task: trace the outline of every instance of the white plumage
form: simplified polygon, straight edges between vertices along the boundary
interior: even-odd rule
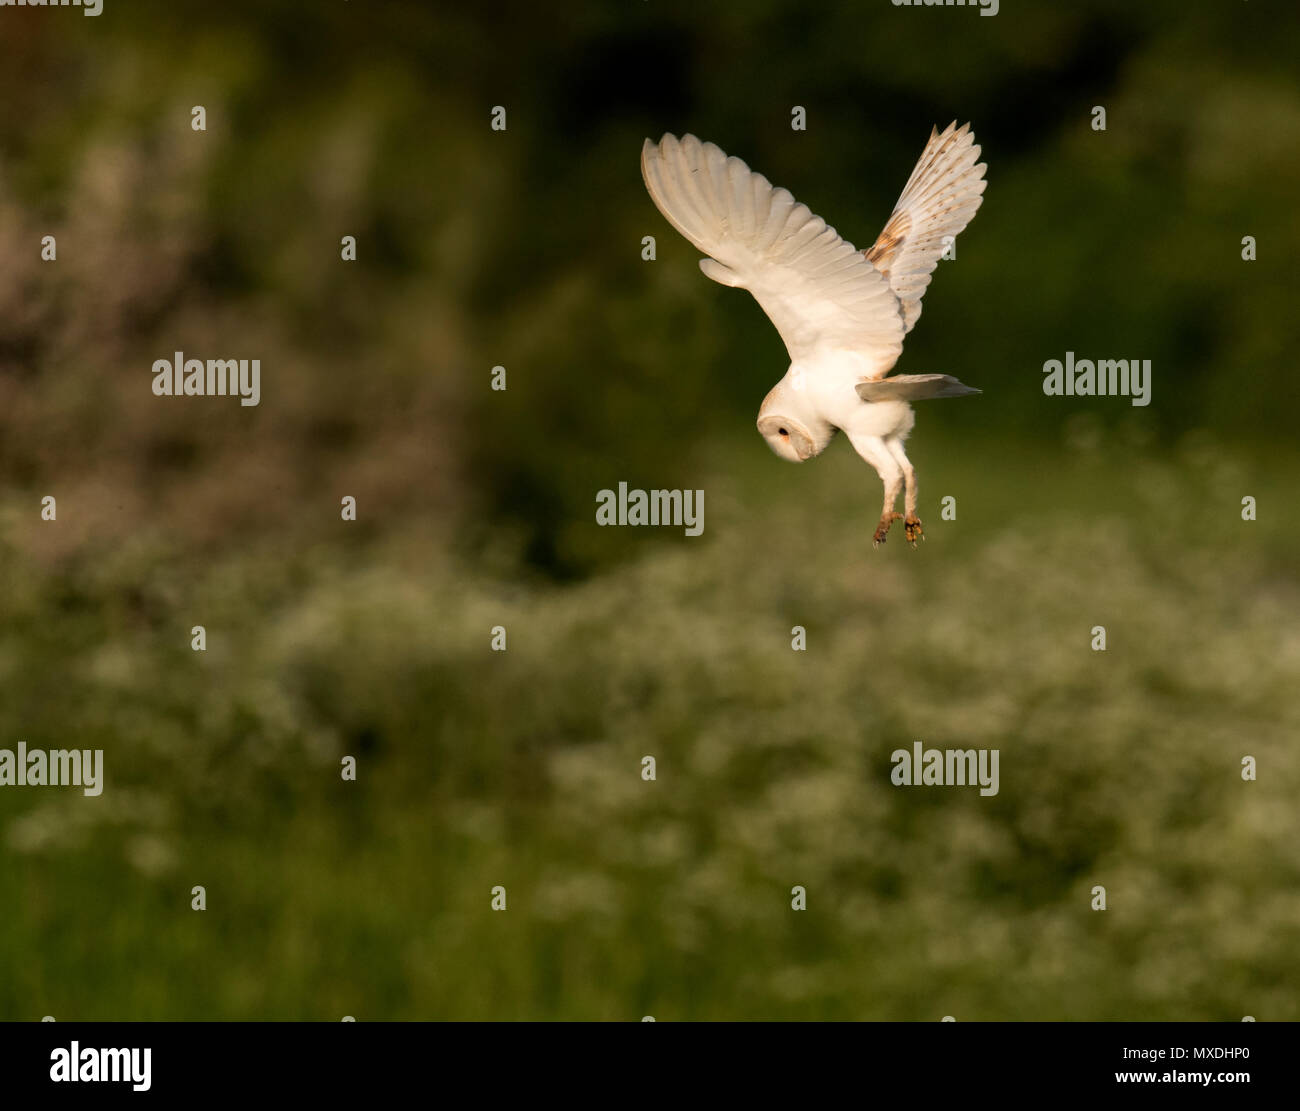
[[[902,447],[915,419],[908,401],[978,392],[945,375],[897,376],[882,382],[900,356],[904,337],[921,313],[921,299],[947,243],[967,225],[982,201],[984,165],[968,125],[958,129],[954,122],[943,133],[933,132],[883,231],[871,248],[860,252],[784,189],[776,188],[740,160],[690,135],[644,142],[641,167],[649,194],[668,221],[707,257],[699,263],[705,275],[723,284],[749,290],[775,325],[792,360],[785,377],[769,392],[759,411],[758,428],[774,451],[791,462],[801,462],[823,451],[837,429],[844,431],[859,454],[877,469],[885,488],[885,502],[874,542],[880,544],[897,514],[892,508],[905,485],[906,533],[912,543],[921,536],[915,475]]]

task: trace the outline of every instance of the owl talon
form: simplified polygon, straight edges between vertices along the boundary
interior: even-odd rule
[[[886,537],[893,520],[898,519],[902,519],[903,515],[898,512],[883,514],[873,537],[873,547],[877,548],[886,541]]]
[[[922,528],[922,522],[914,516],[910,516],[905,519],[905,537],[914,549],[918,540],[924,540]]]

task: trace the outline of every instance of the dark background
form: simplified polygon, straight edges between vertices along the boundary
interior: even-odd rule
[[[1295,404],[1300,21],[1286,4],[1002,3],[1000,11],[782,2],[462,6],[345,3],[188,6],[107,1],[99,19],[72,9],[0,9],[0,717],[0,747],[104,748],[108,785],[97,800],[63,788],[0,790],[0,1018],[445,1018],[1296,1019],[1300,902]],[[758,404],[788,364],[780,340],[752,299],[709,282],[643,191],[638,162],[643,137],[694,131],[789,189],[861,247],[875,239],[934,123],[971,121],[989,167],[985,204],[937,273],[898,370],[952,373],[985,393],[921,406],[909,451],[920,477],[927,543],[870,548],[880,484],[844,442],[807,467],[781,464],[753,430]],[[196,356],[262,359],[262,404],[154,397],[150,365],[179,349]],[[914,743],[1001,750],[1001,793],[891,787],[889,753]],[[595,492],[618,484],[705,490],[705,534],[595,526]],[[1065,354],[1153,361],[1152,404],[1044,396],[1041,365]],[[358,262],[339,260],[341,236],[357,236]],[[357,783],[339,780],[342,756],[358,757]],[[508,652],[488,650],[494,625],[508,628]],[[43,235],[57,236],[58,262],[40,261]]]

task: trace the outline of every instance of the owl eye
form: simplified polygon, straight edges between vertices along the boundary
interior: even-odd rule
[[[788,437],[788,433],[787,429],[783,428],[778,429],[779,434],[783,437]]]

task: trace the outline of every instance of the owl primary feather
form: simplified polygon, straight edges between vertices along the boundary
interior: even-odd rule
[[[789,193],[708,142],[666,134],[658,144],[645,140],[641,162],[646,187],[663,216],[706,257],[699,263],[705,275],[725,285],[749,290],[776,327],[791,357],[788,372],[766,396],[756,426],[776,455],[791,462],[804,462],[824,450],[837,430],[843,430],[858,453],[878,471],[884,487],[884,503],[873,543],[883,543],[893,520],[903,517],[906,537],[913,546],[923,533],[917,514],[917,480],[903,445],[915,421],[910,401],[980,393],[946,374],[888,376],[902,350],[903,340],[921,314],[921,301],[943,251],[967,225],[982,202],[985,170],[968,124],[958,129],[954,120],[941,134],[935,128],[883,231],[869,249],[860,252]],[[894,511],[899,492],[905,491],[905,516]]]

